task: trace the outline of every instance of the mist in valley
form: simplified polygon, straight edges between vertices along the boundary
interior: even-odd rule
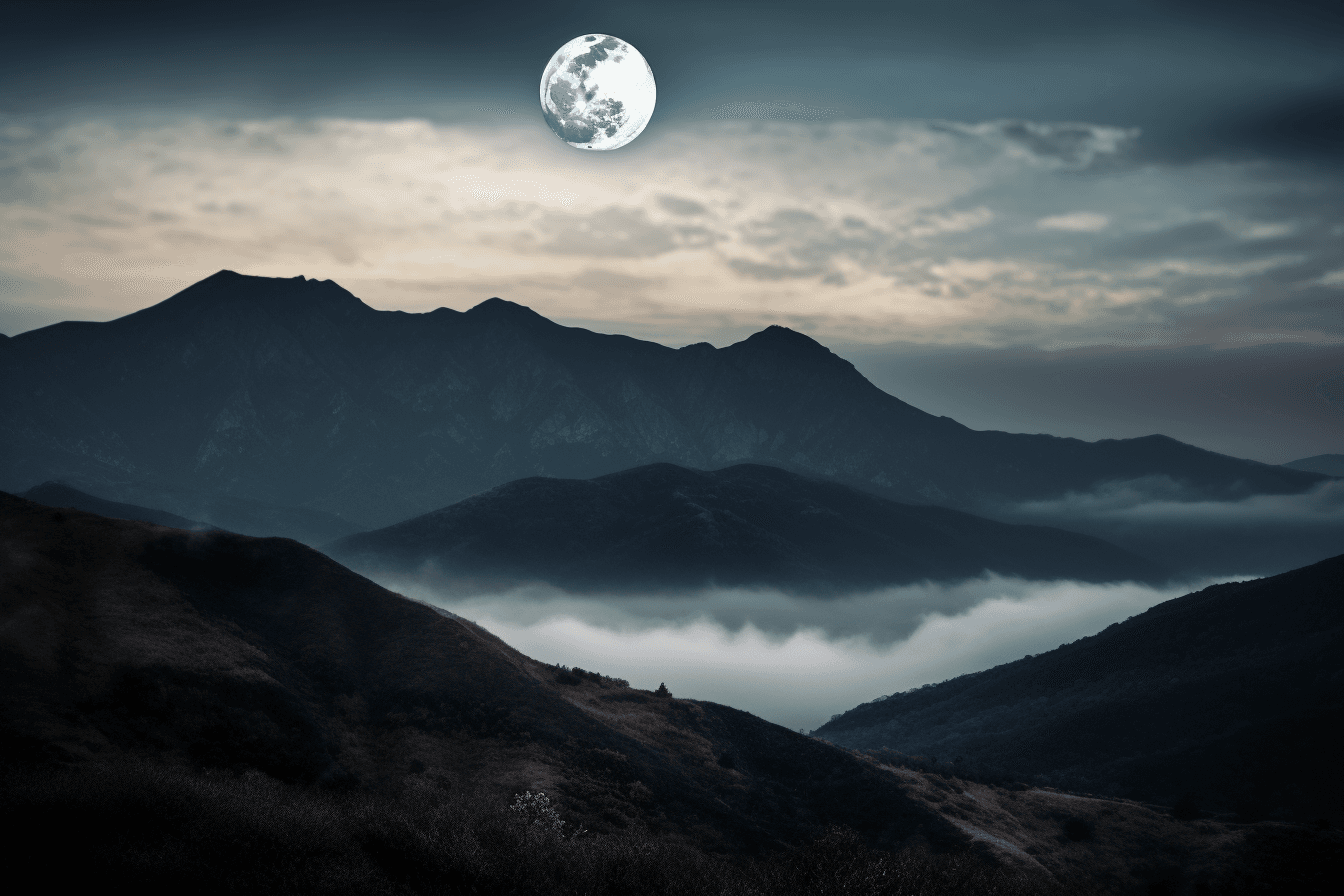
[[[1066,581],[1032,581],[988,575],[954,584],[924,583],[824,599],[794,596],[771,589],[706,589],[680,594],[581,595],[540,584],[497,591],[455,589],[430,569],[416,579],[377,578],[387,588],[474,621],[530,657],[630,680],[632,686],[651,690],[664,682],[674,695],[727,704],[793,729],[813,730],[837,713],[878,697],[992,667],[1087,636],[1169,599],[1236,575],[1154,587],[1132,583],[1088,584]]]

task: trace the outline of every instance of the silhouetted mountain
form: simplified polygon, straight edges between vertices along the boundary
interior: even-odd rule
[[[838,484],[815,480],[773,467],[745,463],[714,472],[694,471],[663,462],[588,480],[530,478],[509,483],[448,507],[387,528],[344,538],[324,550],[362,570],[417,572],[430,562],[442,576],[497,585],[537,579],[572,590],[681,589],[705,586],[769,585],[793,591],[823,594],[934,579],[964,579],[990,571],[1036,579],[1070,578],[1091,581],[1159,578],[1161,570],[1099,539],[1047,527],[1006,525],[945,508],[899,504]]]
[[[51,507],[76,509],[112,518],[139,521],[177,528],[192,530],[211,528],[205,524],[156,509],[104,500],[56,482],[48,482],[30,489],[19,497]]]
[[[1282,465],[1289,468],[1322,474],[1335,477],[1344,477],[1344,454],[1322,454],[1289,462]]]
[[[831,478],[892,499],[962,507],[1053,496],[1106,481],[1165,475],[1204,495],[1299,492],[1320,480],[1320,475],[1230,458],[1157,436],[1100,442],[969,430],[954,421],[924,413],[874,387],[849,364],[806,336],[775,325],[722,350],[703,343],[676,350],[626,337],[562,327],[519,305],[493,298],[463,313],[444,308],[422,315],[374,310],[333,282],[246,277],[225,270],[150,308],[107,323],[61,323],[0,342],[0,487],[18,490],[53,479],[117,501],[128,499],[101,487],[182,489],[331,512],[364,526],[385,526],[527,475],[587,478],[661,460],[703,470],[749,460]]]
[[[151,507],[235,533],[261,537],[276,536],[293,538],[311,547],[360,531],[356,526],[334,513],[308,508],[287,506],[205,490],[159,486],[149,482],[94,480],[72,477],[61,484],[90,495],[93,499]],[[91,512],[100,512],[95,507],[71,504]]]
[[[813,733],[846,746],[935,756],[1025,779],[1036,776],[1064,787],[1170,803],[1181,800],[1245,816],[1344,819],[1344,768],[1339,761],[1339,723],[1344,707],[1344,555],[1271,578],[1215,586],[1161,604],[1092,636],[1043,654],[865,704],[836,717]]]

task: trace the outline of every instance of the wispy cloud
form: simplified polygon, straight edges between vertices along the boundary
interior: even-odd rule
[[[522,652],[544,661],[574,665],[629,679],[635,687],[654,688],[663,681],[676,695],[730,704],[792,728],[816,728],[831,715],[878,696],[993,666],[1072,641],[1209,582],[1159,590],[1129,583],[1094,585],[985,577],[955,585],[922,584],[829,600],[800,599],[768,590],[723,589],[668,597],[580,598],[543,586],[493,594],[446,594],[409,581],[385,581],[386,586],[476,621]]]
[[[1164,476],[1152,476],[1139,479],[1106,483],[1092,492],[1070,493],[1056,500],[1024,503],[1016,508],[1018,514],[1053,520],[1090,520],[1142,524],[1197,525],[1203,527],[1239,527],[1249,524],[1295,524],[1334,526],[1344,524],[1344,480],[1326,481],[1301,494],[1283,495],[1253,495],[1237,500],[1210,500],[1184,485]]]
[[[675,342],[730,339],[774,321],[800,327],[825,340],[1088,345],[1137,328],[1167,328],[1242,304],[1256,314],[1239,331],[1339,336],[1338,316],[1328,313],[1343,259],[1340,185],[1303,168],[1205,162],[1176,169],[1139,163],[1134,129],[1078,123],[782,120],[773,116],[683,123],[600,161],[563,146],[536,121],[438,125],[423,121],[158,119],[151,121],[0,122],[0,265],[10,306],[37,309],[59,300],[109,316],[139,308],[222,267],[258,274],[333,278],[379,308],[466,307],[497,294],[561,319],[595,321]],[[1277,307],[1292,307],[1291,321],[1267,327]]]

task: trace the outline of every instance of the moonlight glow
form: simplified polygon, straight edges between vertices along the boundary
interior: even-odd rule
[[[555,53],[545,68],[540,87],[540,97],[544,117],[554,132],[569,145],[585,150],[612,150],[627,144],[642,132],[651,117],[656,102],[656,87],[652,71],[645,59],[633,46],[609,35],[589,34],[570,40]]]

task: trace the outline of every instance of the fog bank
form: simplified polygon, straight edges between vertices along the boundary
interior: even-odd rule
[[[580,667],[629,680],[634,687],[652,689],[665,682],[674,695],[728,704],[793,729],[816,729],[832,715],[880,696],[984,669],[1090,635],[1161,602],[1212,584],[1212,579],[1161,589],[1129,583],[1098,585],[1065,581],[1033,582],[989,576],[949,586],[925,583],[828,600],[797,598],[769,590],[718,589],[677,596],[596,598],[571,595],[547,586],[522,587],[498,593],[450,594],[415,581],[382,579],[384,586],[477,622],[520,651],[542,661]]]

